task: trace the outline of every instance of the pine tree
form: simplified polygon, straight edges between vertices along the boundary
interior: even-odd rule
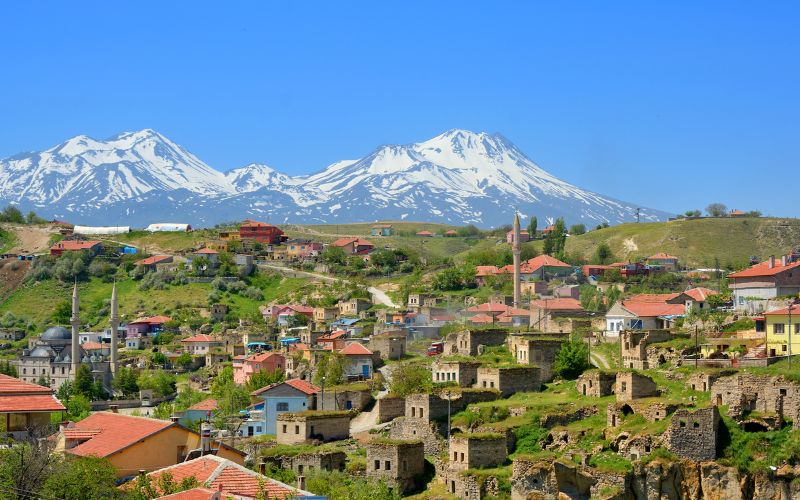
[[[528,228],[529,238],[533,239],[535,237],[537,229],[538,223],[537,218],[536,216],[532,216],[529,223]]]

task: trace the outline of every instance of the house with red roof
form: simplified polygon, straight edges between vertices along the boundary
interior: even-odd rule
[[[416,233],[416,236],[421,237],[432,237],[435,235],[431,232],[426,230],[424,230]]]
[[[278,244],[284,239],[284,232],[276,226],[266,223],[247,219],[239,226],[239,236],[242,241],[253,241],[261,243]]]
[[[206,260],[211,268],[216,268],[219,264],[219,252],[216,250],[209,247],[207,247],[197,250],[186,256],[187,261],[191,266],[195,260],[201,258]]]
[[[530,236],[528,231],[523,230],[521,231],[520,232],[520,243],[524,243],[530,241]],[[507,243],[512,244],[513,242],[513,234],[514,234],[513,230],[507,232],[506,237]]]
[[[251,376],[255,373],[263,370],[272,372],[277,370],[283,372],[286,366],[286,360],[284,356],[276,352],[265,352],[253,354],[248,356],[238,356],[234,357],[232,366],[233,370],[234,382],[238,384],[244,384],[248,382]]]
[[[278,326],[293,326],[295,323],[298,316],[304,316],[310,324],[314,318],[314,308],[307,306],[290,304],[285,306],[277,311],[276,318]]]
[[[154,272],[160,269],[168,269],[173,267],[174,260],[172,256],[166,255],[154,255],[134,262],[135,266],[143,269],[148,272]]]
[[[497,266],[489,265],[482,265],[480,266],[476,266],[476,283],[480,286],[485,286],[488,277],[500,274],[500,270]]]
[[[602,278],[605,272],[616,268],[608,265],[590,264],[581,266],[582,274],[587,278],[591,277]]]
[[[748,268],[728,275],[729,286],[733,293],[735,308],[745,308],[751,298],[763,300],[792,295],[800,294],[800,260],[794,262],[790,256],[784,256],[779,259],[772,256],[768,260],[754,265]]]
[[[456,230],[452,229],[445,231],[444,236],[447,237],[454,237],[458,234]]]
[[[223,345],[222,340],[213,336],[205,334],[197,334],[181,340],[181,344],[188,353],[194,356],[197,355],[206,355],[214,347],[219,347]]]
[[[537,279],[544,280],[556,277],[563,277],[568,276],[574,272],[574,267],[551,256],[547,255],[540,255],[522,263],[520,267],[521,274],[523,279],[528,280]]]
[[[201,487],[162,497],[172,500],[193,500],[197,499],[216,500],[210,493],[217,494],[216,498],[246,500],[260,498],[276,500],[302,499],[306,497],[313,497],[313,494],[270,478],[245,467],[239,463],[214,455],[206,455],[188,461],[155,470],[147,474],[152,485],[157,489],[162,475],[169,474],[173,482],[179,484],[192,478]],[[122,488],[127,489],[133,487],[131,483]],[[159,490],[156,493],[165,493]]]
[[[116,468],[118,477],[126,477],[136,474],[138,470],[152,471],[182,462],[188,457],[191,452],[201,447],[201,435],[175,422],[127,415],[110,412],[97,412],[78,422],[68,424],[60,430],[58,449],[75,456],[94,456],[107,459]],[[210,448],[217,457],[227,459],[239,464],[244,464],[244,453],[218,441],[213,441]]]
[[[338,239],[331,244],[331,246],[341,248],[346,255],[368,255],[374,249],[374,245],[370,242],[364,239],[356,237],[345,237]]]
[[[294,378],[270,385],[252,392],[250,396],[261,401],[255,405],[250,413],[250,417],[245,424],[247,435],[253,435],[266,434],[275,435],[277,414],[287,412],[300,412],[316,409],[317,395],[322,389],[304,380]]]
[[[350,379],[367,379],[371,377],[373,372],[373,352],[359,342],[351,342],[338,352],[348,360],[345,366],[345,375]]]
[[[142,317],[130,322],[126,326],[126,337],[131,338],[154,336],[163,331],[166,323],[172,321],[171,317],[163,316],[152,316],[148,317]]]
[[[651,256],[646,259],[647,264],[651,266],[657,266],[663,269],[671,271],[678,269],[678,257],[667,254],[663,252],[659,252]]]
[[[686,313],[684,302],[672,303],[682,294],[672,293],[667,294],[639,294],[623,300],[618,301],[606,312],[606,336],[617,337],[622,330],[646,330],[671,328],[674,324],[675,319],[682,316]]]
[[[674,304],[684,304],[687,313],[694,309],[700,310],[711,309],[706,300],[711,296],[720,294],[715,290],[702,287],[696,287],[683,291],[674,298],[669,300],[668,302]]]
[[[217,400],[209,398],[196,403],[185,410],[179,420],[180,425],[188,426],[199,421],[210,421],[219,409],[219,406]]]
[[[5,433],[16,439],[24,439],[30,436],[30,431],[47,428],[50,424],[52,413],[60,413],[66,409],[55,396],[51,388],[24,381],[8,375],[0,374],[0,420]]]
[[[50,248],[50,255],[59,256],[67,252],[87,251],[95,255],[99,254],[102,250],[102,242],[95,240],[89,240],[85,241],[77,240],[63,240],[56,243]]]
[[[557,333],[570,333],[578,326],[584,325],[585,321],[576,324],[574,318],[586,318],[587,315],[579,300],[568,297],[559,297],[557,298],[551,298],[539,299],[531,301],[530,318],[530,324],[532,329],[544,332]]]
[[[317,345],[328,351],[339,350],[345,346],[345,342],[347,338],[348,332],[341,330],[335,330],[317,338]]]

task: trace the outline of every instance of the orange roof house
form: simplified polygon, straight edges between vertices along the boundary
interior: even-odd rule
[[[494,316],[485,313],[481,313],[473,316],[468,319],[468,321],[474,324],[492,324],[495,322],[495,318],[501,316],[501,314]],[[505,312],[502,314],[506,314]]]
[[[425,237],[431,237],[435,235],[431,232],[426,230],[424,230],[416,233],[416,236]]]
[[[89,251],[96,254],[102,250],[102,242],[95,240],[80,241],[78,240],[64,240],[66,241],[61,241],[53,245],[50,249],[50,254],[52,255],[59,256],[66,252],[81,251]]]
[[[583,311],[584,309],[579,300],[571,298],[555,298],[551,299],[539,299],[531,301],[531,310],[540,309],[550,311],[568,312],[575,311]]]
[[[733,293],[735,307],[744,307],[751,297],[762,299],[769,299],[783,296],[796,295],[800,292],[800,260],[793,262],[791,256],[784,256],[779,259],[771,256],[768,260],[752,266],[746,269],[728,275],[729,286]]]
[[[28,436],[29,429],[50,426],[50,413],[65,411],[65,407],[54,397],[52,389],[28,382],[6,375],[0,374],[0,419],[4,422],[5,430],[13,438],[23,438]]]
[[[214,455],[207,455],[198,458],[150,472],[151,484],[158,486],[158,479],[162,474],[169,473],[175,483],[180,483],[189,478],[194,478],[197,482],[210,490],[220,492],[222,498],[252,499],[257,498],[284,499],[307,496],[312,496],[313,494],[293,487],[253,471],[239,464]]]
[[[362,255],[371,252],[375,246],[372,243],[364,239],[355,237],[346,237],[335,240],[330,246],[342,248],[342,249],[347,255]]]
[[[87,418],[76,423],[71,423],[61,431],[59,445],[68,453],[79,456],[94,456],[108,459],[116,469],[119,477],[129,476],[139,470],[151,471],[181,462],[192,451],[200,448],[200,435],[175,422],[125,415],[109,412],[93,413]],[[220,442],[215,441],[212,445],[218,457],[234,461],[239,464],[243,464],[245,454]]]
[[[676,317],[684,315],[686,311],[685,305],[681,303],[670,303],[682,294],[671,293],[669,294],[643,294],[635,295],[627,299],[615,302],[606,314],[606,336],[617,336],[621,330],[636,329],[642,330],[671,328],[674,324]]]
[[[243,384],[247,383],[253,374],[263,370],[269,372],[277,371],[284,372],[286,367],[286,358],[281,354],[274,352],[257,353],[244,358],[235,357],[233,361],[234,382],[238,384]]]

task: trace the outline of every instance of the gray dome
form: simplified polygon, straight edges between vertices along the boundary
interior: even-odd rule
[[[99,361],[98,357],[94,355],[93,354],[90,358],[90,362],[93,363],[95,363]]]
[[[90,362],[90,358],[86,355],[82,358],[81,363],[86,364]]]
[[[30,357],[43,357],[50,358],[54,353],[49,347],[45,346],[38,346],[30,353]]]
[[[68,354],[64,356],[63,361],[63,362],[68,363],[72,362],[71,361],[71,358]]]
[[[71,340],[71,332],[65,328],[61,326],[52,326],[45,331],[41,336],[41,340]]]

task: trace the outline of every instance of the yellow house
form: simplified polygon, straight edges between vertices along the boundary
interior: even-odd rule
[[[135,475],[141,470],[152,471],[182,462],[196,450],[201,447],[201,438],[199,434],[174,422],[119,414],[110,412],[98,412],[63,429],[59,438],[59,445],[68,453],[79,456],[95,456],[108,459],[116,469],[119,477]],[[230,460],[240,465],[244,463],[245,454],[215,440],[210,446],[217,456]]]
[[[800,354],[800,305],[794,305],[789,307],[775,310],[764,313],[767,342],[767,354],[769,357],[782,356],[786,356],[790,353],[789,344],[791,341],[791,354],[794,355]]]

